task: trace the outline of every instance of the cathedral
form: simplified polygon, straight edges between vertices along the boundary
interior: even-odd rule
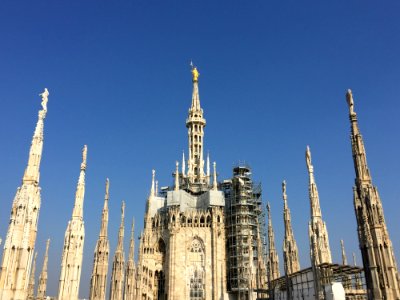
[[[351,129],[351,145],[355,171],[353,198],[359,244],[362,256],[362,266],[348,263],[343,241],[341,241],[342,263],[333,264],[329,240],[328,227],[323,218],[310,146],[305,149],[305,165],[309,178],[308,184],[310,213],[308,228],[309,249],[299,249],[294,235],[286,181],[282,182],[283,220],[284,227],[282,275],[271,214],[271,203],[263,204],[261,184],[253,181],[251,167],[241,162],[233,167],[231,179],[217,179],[217,164],[204,155],[204,145],[206,121],[199,97],[199,70],[192,65],[191,71],[193,90],[191,103],[186,121],[188,133],[188,145],[187,158],[183,152],[181,164],[177,161],[173,172],[174,184],[159,189],[155,170],[152,170],[149,195],[146,201],[143,230],[139,235],[138,258],[135,262],[135,228],[132,220],[127,258],[124,247],[125,233],[125,202],[121,203],[121,216],[115,252],[111,255],[108,234],[110,181],[106,179],[104,200],[100,229],[94,251],[91,282],[81,282],[83,251],[85,243],[84,208],[88,147],[84,145],[71,218],[66,228],[60,262],[49,262],[48,255],[50,240],[48,240],[41,272],[37,282],[35,277],[36,257],[35,247],[41,201],[40,194],[40,168],[44,139],[44,121],[46,116],[49,93],[47,89],[41,94],[42,105],[33,137],[26,169],[14,199],[0,267],[0,300],[52,299],[65,300],[79,300],[80,285],[89,285],[89,299],[94,300],[214,300],[299,299],[400,300],[400,279],[393,248],[385,221],[382,203],[377,188],[373,185],[366,159],[366,154],[355,111],[353,95],[349,89],[346,95]],[[58,295],[51,296],[47,294],[48,263],[60,264]],[[310,267],[300,267],[299,251],[307,251],[310,257]]]

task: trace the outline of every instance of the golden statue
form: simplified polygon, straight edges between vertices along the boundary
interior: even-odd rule
[[[198,80],[199,75],[200,75],[196,67],[193,67],[191,73],[192,71],[192,78],[193,82],[197,82]]]

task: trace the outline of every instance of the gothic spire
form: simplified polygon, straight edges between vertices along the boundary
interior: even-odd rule
[[[152,178],[151,189],[150,193],[151,197],[154,197],[155,195],[155,171],[153,168],[152,173]]]
[[[346,254],[344,246],[344,242],[341,238],[340,242],[341,246],[342,263],[342,265],[347,265],[348,263]]]
[[[306,162],[308,170],[309,176],[309,193],[311,212],[311,218],[309,224],[309,236],[311,253],[311,257],[312,265],[318,266],[319,264],[326,263],[332,263],[331,253],[329,243],[328,234],[325,222],[323,222],[318,193],[317,186],[315,182],[314,175],[313,166],[311,160],[311,152],[309,147],[307,145],[306,154]]]
[[[174,186],[175,191],[178,191],[179,189],[179,163],[180,162],[176,161],[175,179],[175,188]]]
[[[108,206],[109,196],[109,180],[107,177],[106,181],[105,192],[104,204],[102,214],[101,226],[100,233],[99,237],[106,237],[107,239],[108,233],[108,228],[109,210]]]
[[[296,241],[294,237],[291,221],[291,214],[287,202],[286,186],[286,182],[284,180],[282,186],[282,190],[284,205],[284,210],[283,214],[284,218],[285,236],[284,237],[283,248],[284,264],[285,272],[287,275],[291,274],[300,270],[300,266],[298,254],[298,249]]]
[[[207,168],[206,171],[207,183],[209,186],[210,182],[210,175],[211,177],[210,170],[210,157],[208,152],[207,156],[206,167]]]
[[[47,282],[48,276],[47,272],[48,264],[48,254],[50,242],[50,239],[48,239],[46,243],[46,247],[45,254],[44,258],[42,271],[39,278],[37,296],[37,300],[46,300]]]
[[[109,180],[107,177],[106,181],[105,194],[104,205],[102,213],[101,227],[99,237],[96,243],[94,254],[94,260],[92,273],[90,285],[90,293],[89,300],[105,300],[108,269],[109,253],[108,225],[108,218],[109,211],[108,207],[109,195]]]
[[[86,170],[87,154],[87,147],[85,144],[82,150],[82,161],[80,169],[80,173],[76,190],[75,199],[75,203],[72,217],[74,218],[78,218],[83,219],[83,205],[85,190],[85,174]]]
[[[135,245],[134,236],[134,218],[132,221],[131,229],[130,246],[129,252],[129,256],[128,260],[130,260],[134,261],[134,249]]]
[[[40,174],[40,164],[42,153],[44,137],[43,135],[44,127],[44,122],[47,112],[47,105],[49,93],[47,89],[41,94],[42,100],[42,109],[39,111],[37,124],[34,133],[30,149],[28,163],[23,176],[22,185],[18,188],[13,201],[8,229],[4,245],[4,249],[0,269],[0,299],[27,299],[28,286],[36,240],[38,221],[41,204],[41,197],[39,184]]]
[[[354,110],[354,102],[352,92],[349,88],[346,94],[346,98],[349,108],[349,116],[351,124],[351,139],[353,155],[354,164],[356,175],[356,180],[363,182],[367,182],[372,184],[372,178],[371,178],[367,163],[365,147],[364,146],[363,139],[358,126],[357,115]]]
[[[85,189],[85,176],[87,152],[87,148],[85,144],[82,151],[82,161],[80,169],[81,169],[75,195],[75,202],[71,219],[68,223],[64,239],[64,244],[62,256],[61,269],[59,283],[58,300],[77,300],[79,295],[80,280],[82,267],[83,253],[85,235],[85,231],[83,217],[83,208]]]
[[[34,258],[31,272],[30,277],[30,278],[28,286],[28,295],[27,299],[30,300],[34,300],[35,298],[34,294],[35,286],[35,280],[36,266],[37,254],[38,254],[36,251]]]
[[[213,178],[213,190],[217,190],[217,175],[216,166],[216,162],[213,162],[213,167],[214,171]]]
[[[203,117],[203,111],[200,105],[200,100],[198,87],[198,83],[199,73],[196,67],[192,66],[192,78],[193,86],[192,103],[190,108],[188,117],[186,121],[186,126],[188,129],[189,147],[188,170],[188,176],[191,183],[205,183],[204,165],[203,154],[203,148],[204,128],[206,124],[206,121]]]
[[[125,262],[124,255],[123,243],[124,237],[124,221],[125,207],[125,203],[123,200],[121,210],[121,223],[119,231],[117,248],[116,249],[114,256],[112,271],[111,285],[110,292],[110,300],[118,300],[123,299],[124,275],[124,266]]]
[[[42,110],[39,111],[37,124],[34,133],[31,145],[27,167],[24,174],[23,179],[23,183],[31,182],[38,186],[39,183],[40,173],[39,168],[40,170],[40,165],[42,153],[44,136],[43,138],[44,120],[47,113],[47,105],[49,93],[46,87],[44,91],[40,96],[42,96]]]
[[[353,199],[358,228],[359,244],[363,260],[365,275],[369,298],[378,300],[383,299],[400,299],[400,290],[399,275],[393,248],[389,233],[386,225],[382,203],[377,189],[372,183],[372,179],[368,168],[365,149],[362,136],[358,126],[357,115],[354,110],[354,101],[351,89],[346,92],[346,98],[349,108],[349,117],[351,125],[351,142],[354,166],[356,175],[353,191]]]
[[[185,177],[185,167],[186,169],[185,164],[185,154],[183,150],[182,155],[182,176]]]
[[[307,167],[309,175],[309,193],[311,208],[311,215],[313,218],[317,217],[322,218],[322,215],[320,207],[318,190],[315,181],[314,174],[314,170],[311,159],[311,152],[309,146],[307,146],[306,153],[306,159]]]
[[[268,201],[267,205],[268,221],[268,250],[267,269],[269,282],[270,281],[274,280],[280,277],[279,264],[279,260],[275,245],[275,241],[274,232],[272,224],[272,220],[271,213],[270,204]]]
[[[123,252],[123,248],[124,232],[124,226],[125,208],[125,203],[126,202],[122,201],[121,214],[121,223],[120,225],[118,238],[117,251]]]
[[[125,279],[124,296],[124,300],[134,300],[135,298],[135,274],[136,276],[134,257],[134,249],[135,245],[134,236],[134,219],[132,220],[131,235],[130,242],[129,255],[125,273]]]
[[[195,66],[192,66],[191,72],[192,72],[193,91],[192,95],[192,99],[191,110],[196,111],[201,111],[200,100],[198,86],[198,79],[200,74]]]

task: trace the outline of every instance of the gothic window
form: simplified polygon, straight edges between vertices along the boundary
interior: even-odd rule
[[[160,238],[158,242],[157,251],[162,253],[164,254],[166,250],[166,247],[164,241]]]
[[[204,298],[204,290],[203,273],[197,270],[195,270],[192,275],[190,279],[190,300],[203,300]]]
[[[158,300],[162,300],[166,299],[165,294],[165,287],[164,289],[165,283],[165,277],[162,271],[157,271],[155,272],[154,285],[154,298],[152,299]]]
[[[190,243],[188,248],[189,252],[188,259],[188,265],[187,263],[189,278],[188,277],[189,295],[188,299],[193,300],[201,300],[205,299],[205,284],[204,286],[205,278],[205,271],[204,273],[205,264],[204,245],[201,239],[196,236]]]
[[[190,251],[193,252],[197,253],[199,252],[203,252],[202,245],[199,239],[197,239],[197,238],[193,240],[191,246]]]

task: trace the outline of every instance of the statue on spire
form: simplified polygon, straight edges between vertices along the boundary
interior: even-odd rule
[[[42,98],[42,102],[41,104],[44,111],[47,111],[47,105],[49,93],[47,88],[45,88],[43,93],[39,94]]]
[[[87,145],[84,145],[84,146],[82,150],[82,157],[81,170],[86,170],[87,154]]]
[[[346,95],[346,99],[349,107],[350,115],[355,115],[354,108],[354,102],[351,89],[348,89]]]
[[[282,185],[282,192],[285,199],[286,197],[286,182],[287,181],[283,180]]]
[[[306,161],[307,167],[310,173],[312,172],[312,168],[311,155],[310,149],[308,145],[307,144],[306,153]]]
[[[191,68],[192,76],[192,80],[193,82],[197,82],[198,80],[198,78],[200,74],[197,69],[198,68],[194,66],[192,60],[190,64]]]

